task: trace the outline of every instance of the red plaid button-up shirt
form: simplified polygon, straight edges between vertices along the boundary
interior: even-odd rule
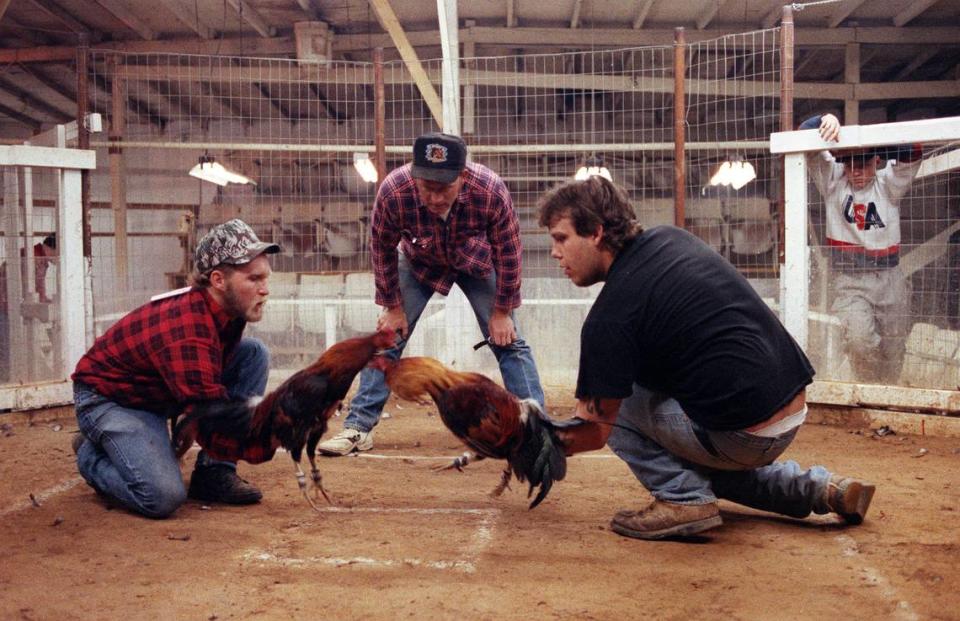
[[[508,311],[520,305],[521,261],[522,250],[518,221],[509,192],[501,178],[483,164],[467,163],[465,181],[445,220],[431,213],[421,202],[408,164],[394,170],[384,179],[377,196],[371,218],[371,247],[376,287],[376,304],[392,308],[402,303],[399,286],[398,247],[409,260],[413,274],[419,281],[445,296],[461,272],[482,279],[495,269],[497,276],[496,309]]]
[[[181,411],[194,402],[229,398],[221,378],[223,365],[241,337],[246,324],[243,319],[232,319],[204,288],[193,288],[186,293],[150,302],[127,314],[103,334],[79,361],[71,378],[89,386],[103,396],[122,405],[168,415]]]

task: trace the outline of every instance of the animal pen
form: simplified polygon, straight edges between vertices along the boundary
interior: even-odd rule
[[[792,131],[827,98],[855,103],[884,97],[867,83],[793,84],[793,32],[788,8],[782,27],[713,38],[711,30],[679,32],[661,45],[613,48],[598,41],[589,51],[485,57],[449,31],[444,58],[412,62],[331,60],[330,34],[320,21],[297,25],[298,60],[241,56],[127,52],[80,46],[74,76],[62,65],[43,66],[36,75],[78,79],[79,121],[0,149],[0,445],[0,517],[5,535],[0,573],[0,617],[27,619],[287,619],[311,615],[347,619],[808,619],[825,618],[954,619],[957,614],[957,422],[960,370],[960,118],[844,126],[840,146],[924,143],[923,167],[901,206],[901,268],[911,284],[906,351],[898,382],[870,385],[856,376],[844,352],[842,327],[830,304],[835,277],[827,260],[824,201],[808,178],[805,155],[824,147],[812,131]],[[331,343],[373,328],[377,317],[367,236],[377,177],[408,161],[415,136],[441,128],[466,138],[472,158],[503,176],[522,224],[524,301],[516,316],[544,380],[550,414],[571,414],[581,325],[599,288],[577,289],[559,271],[535,212],[541,193],[590,166],[625,188],[643,225],[679,224],[702,238],[743,273],[807,351],[816,369],[809,417],[784,458],[877,483],[870,516],[852,528],[833,515],[796,520],[721,501],[723,524],[714,538],[653,542],[617,537],[606,525],[615,510],[641,507],[649,497],[621,459],[607,448],[569,458],[567,475],[532,513],[520,485],[494,500],[486,496],[503,466],[497,459],[474,463],[462,471],[432,472],[464,449],[427,406],[388,400],[374,450],[322,461],[324,479],[335,504],[310,509],[296,488],[287,456],[239,470],[265,493],[261,504],[244,507],[188,501],[168,520],[149,520],[112,508],[84,484],[69,446],[75,419],[71,404],[70,375],[78,357],[119,318],[154,295],[186,284],[196,242],[211,226],[236,216],[248,221],[263,240],[279,242],[263,320],[246,328],[271,350],[273,383],[310,363]],[[457,289],[431,300],[406,351],[500,379],[490,349],[472,350],[480,335],[466,300]],[[235,182],[221,185],[187,175],[201,165],[222,164]],[[640,14],[618,41],[634,36],[653,0],[611,4]],[[48,235],[56,237],[56,256],[36,255]],[[237,39],[203,42],[235,51]],[[816,47],[797,66],[824,58]],[[8,79],[28,71],[12,62]],[[721,182],[720,169],[743,175]],[[844,16],[861,4],[843,0]],[[333,3],[298,0],[300,8]]]
[[[440,129],[465,136],[473,159],[500,173],[511,192],[521,224],[523,244],[523,303],[517,319],[547,385],[572,388],[576,375],[579,328],[599,288],[577,289],[562,275],[549,255],[549,237],[537,224],[537,197],[586,165],[604,168],[629,194],[643,225],[678,224],[697,234],[741,270],[805,347],[818,372],[811,401],[943,413],[960,411],[960,258],[958,154],[960,119],[896,123],[884,128],[847,128],[843,146],[924,142],[924,168],[903,204],[903,265],[912,286],[906,359],[896,386],[861,385],[845,361],[839,322],[829,309],[831,274],[824,257],[822,201],[805,179],[795,154],[823,146],[809,136],[780,134],[795,129],[794,98],[814,96],[793,83],[792,21],[787,17],[781,27],[688,43],[679,28],[673,45],[490,57],[456,54],[456,44],[440,59],[422,61],[413,72],[401,61],[294,60],[159,53],[130,53],[79,47],[77,66],[91,77],[77,117],[88,121],[62,131],[61,144],[96,150],[96,168],[89,171],[78,196],[74,169],[40,168],[35,159],[17,159],[17,146],[3,152],[2,247],[7,305],[0,382],[0,410],[33,408],[70,402],[68,376],[78,356],[119,317],[157,293],[186,284],[196,239],[214,224],[239,216],[284,250],[272,259],[271,296],[263,320],[247,329],[268,344],[277,375],[297,370],[336,340],[374,329],[377,313],[366,233],[377,182],[359,177],[355,164],[384,173],[408,160],[411,143],[419,133]],[[457,290],[431,301],[406,352],[433,356],[458,367],[497,375],[493,355],[470,348],[481,337],[464,296]],[[47,289],[59,293],[49,305],[38,301],[30,248],[51,233],[61,241]],[[220,185],[186,176],[200,162],[221,164],[250,182]],[[757,176],[746,183],[711,184],[720,166],[748,167]]]

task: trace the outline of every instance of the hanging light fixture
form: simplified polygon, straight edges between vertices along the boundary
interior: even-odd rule
[[[574,179],[578,181],[582,181],[594,176],[601,176],[609,181],[613,181],[611,175],[608,169],[603,164],[602,158],[592,155],[585,160],[583,165],[576,172]]]
[[[378,179],[378,172],[374,164],[367,153],[359,153],[354,153],[354,166],[357,172],[364,182],[369,183],[375,183]]]
[[[717,170],[710,179],[709,184],[712,186],[722,185],[731,187],[736,190],[740,189],[748,183],[756,178],[756,173],[754,168],[750,163],[743,160],[737,156],[728,158],[722,162]]]
[[[214,183],[220,186],[225,186],[231,183],[238,184],[256,184],[253,180],[246,176],[232,171],[215,161],[214,157],[208,154],[205,154],[199,157],[199,162],[189,171],[189,175],[198,179]]]

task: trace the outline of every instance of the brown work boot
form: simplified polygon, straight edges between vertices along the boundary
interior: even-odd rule
[[[873,484],[857,479],[832,474],[825,492],[826,496],[826,504],[831,511],[840,515],[848,524],[857,525],[862,523],[869,507],[876,488]]]
[[[722,524],[717,502],[695,505],[679,504],[656,500],[641,511],[623,510],[617,512],[611,522],[612,529],[619,534],[640,539],[659,539],[667,537],[680,537],[693,535]]]

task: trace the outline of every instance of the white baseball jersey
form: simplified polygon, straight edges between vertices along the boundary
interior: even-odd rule
[[[835,161],[829,151],[808,154],[807,163],[812,177],[825,202],[827,239],[828,245],[834,249],[864,255],[873,259],[898,254],[901,237],[900,230],[900,201],[907,191],[921,164],[920,160],[900,163],[890,159],[884,168],[878,170],[874,179],[861,190],[855,190],[844,173],[844,165]]]

